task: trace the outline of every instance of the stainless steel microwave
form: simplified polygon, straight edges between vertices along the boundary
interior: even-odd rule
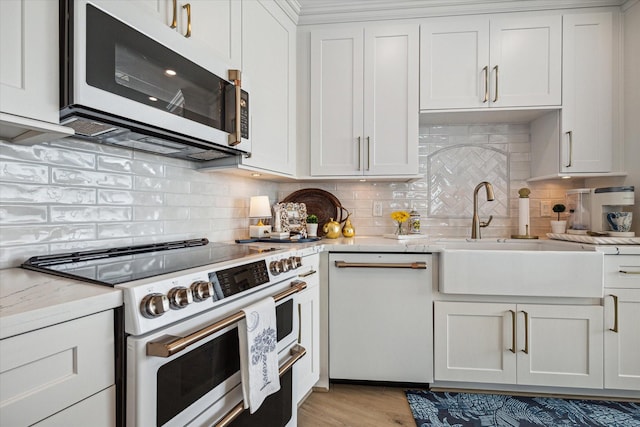
[[[249,129],[249,94],[238,70],[232,70],[209,54],[194,40],[187,39],[126,1],[82,0],[61,0],[61,123],[74,128],[77,136],[98,142],[196,161],[204,161],[251,153]]]

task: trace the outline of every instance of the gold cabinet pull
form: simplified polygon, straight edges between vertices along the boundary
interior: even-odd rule
[[[494,103],[498,101],[498,83],[499,79],[498,74],[499,72],[498,65],[497,65],[493,68],[495,72],[495,95],[493,101]]]
[[[366,170],[369,171],[370,169],[371,161],[370,163],[371,153],[370,137],[368,135],[367,137],[367,166]]]
[[[488,84],[489,72],[489,68],[490,67],[487,66],[483,67],[484,79],[484,95],[482,103],[483,102],[484,103],[488,102],[489,98],[489,89]]]
[[[615,332],[615,333],[619,333],[619,324],[618,319],[619,321],[618,310],[618,296],[612,294],[610,295],[613,299],[614,307],[614,324],[613,328],[609,328],[609,330]]]
[[[513,310],[509,310],[512,316],[512,345],[510,349],[511,353],[516,353],[516,312]]]
[[[573,132],[571,131],[569,131],[565,133],[568,137],[569,147],[569,155],[568,164],[565,165],[565,167],[571,167],[572,165],[572,158],[573,138]]]
[[[173,29],[177,27],[177,0],[173,0],[173,4],[172,13],[173,14],[172,21],[170,27],[171,28]]]
[[[190,3],[186,3],[188,4],[183,5],[183,9],[186,9],[187,13],[187,30],[185,34],[186,39],[191,37],[192,28],[191,25],[191,7]]]
[[[523,352],[526,354],[529,354],[529,316],[527,312],[526,311],[522,311],[522,312],[524,316],[525,336],[525,340]]]
[[[623,274],[636,275],[640,275],[640,271],[633,271],[619,270],[619,273]]]

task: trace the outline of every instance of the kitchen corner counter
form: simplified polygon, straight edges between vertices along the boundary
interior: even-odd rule
[[[122,291],[110,287],[90,284],[76,280],[63,278],[18,268],[0,270],[0,339],[6,338],[73,319],[118,307],[123,304]]]

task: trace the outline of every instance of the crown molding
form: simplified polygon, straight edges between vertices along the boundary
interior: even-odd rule
[[[621,9],[624,13],[625,12],[631,8],[633,6],[639,2],[640,2],[640,0],[626,0],[621,7]]]
[[[301,5],[298,24],[303,25],[379,20],[404,19],[438,16],[514,12],[579,8],[621,6],[625,0],[454,0],[299,0]],[[632,3],[638,0],[626,0]]]
[[[291,20],[295,24],[297,25],[299,21],[299,17],[301,10],[301,6],[299,0],[274,0],[278,5]]]

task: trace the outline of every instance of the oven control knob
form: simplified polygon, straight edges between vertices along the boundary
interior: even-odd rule
[[[292,266],[290,262],[290,259],[286,258],[288,259],[283,259],[277,262],[279,262],[280,263],[282,272],[286,272],[291,270],[292,268]]]
[[[143,316],[147,318],[153,318],[158,317],[162,315],[169,310],[169,302],[168,298],[164,295],[159,293],[153,293],[146,296],[142,299],[140,309]]]
[[[192,283],[190,287],[194,302],[200,302],[205,301],[212,297],[213,293],[213,286],[211,282],[205,281],[197,281]]]
[[[292,256],[291,258],[290,256],[290,261],[293,267],[293,269],[296,269],[302,266],[302,261],[301,257],[297,256]]]
[[[275,276],[276,276],[283,272],[282,267],[282,263],[279,261],[272,261],[271,263],[270,261],[269,269],[271,273]]]
[[[191,290],[185,287],[177,287],[170,289],[167,295],[169,302],[171,308],[176,310],[181,309],[185,307],[189,304],[193,302]]]

